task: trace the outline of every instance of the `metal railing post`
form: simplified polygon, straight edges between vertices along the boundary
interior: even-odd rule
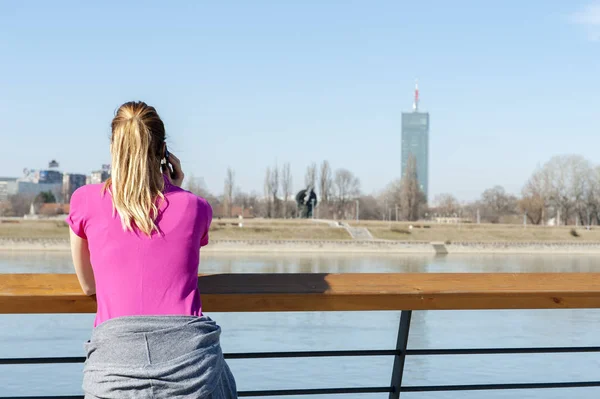
[[[392,390],[389,395],[389,399],[399,399],[401,391],[402,381],[409,333],[412,311],[402,311],[401,313],[396,348],[396,353],[394,359],[391,382],[391,388]]]

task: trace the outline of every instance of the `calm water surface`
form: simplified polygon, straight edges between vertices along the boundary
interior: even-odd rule
[[[543,310],[539,311],[422,311],[413,313],[409,344],[409,348],[462,348],[540,346],[577,346],[600,345],[600,310]],[[400,312],[302,312],[298,313],[209,313],[223,328],[222,345],[225,352],[352,349],[392,349],[395,344]],[[440,257],[405,255],[382,256],[298,255],[211,255],[203,255],[200,273],[278,272],[283,273],[306,272],[569,272],[600,272],[598,256],[516,256],[456,256]],[[600,354],[561,354],[557,355],[499,355],[412,357],[407,359],[404,381],[407,385],[600,380]],[[390,356],[369,358],[229,360],[240,390],[389,385],[393,360]],[[82,343],[89,337],[94,315],[0,315],[0,357],[83,356]],[[69,395],[80,394],[81,365],[42,365],[0,366],[0,396]],[[0,273],[72,273],[72,265],[67,253],[0,253]],[[402,398],[537,398],[541,399],[573,397],[588,399],[600,397],[600,389],[571,389],[567,390],[541,390],[428,393],[405,393]],[[330,397],[387,398],[386,394],[336,395]]]

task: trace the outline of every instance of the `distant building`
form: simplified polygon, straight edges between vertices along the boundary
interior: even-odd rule
[[[49,164],[50,169],[34,170],[36,169],[24,169],[23,176],[16,181],[16,194],[28,197],[34,197],[43,192],[51,192],[59,203],[63,197],[62,193],[63,177],[62,172],[51,168],[58,166],[57,161],[51,161]]]
[[[16,194],[25,196],[26,197],[34,197],[43,192],[51,192],[54,196],[57,202],[62,202],[63,198],[62,193],[62,181],[59,183],[36,183],[25,181],[19,181],[18,179]]]
[[[75,190],[80,187],[86,184],[86,175],[80,174],[63,174],[62,191],[62,199],[64,203],[69,203],[72,195]]]
[[[93,171],[90,176],[89,184],[97,184],[105,182],[110,176],[110,172],[104,169],[103,170]]]
[[[9,196],[13,195],[17,193],[17,178],[0,177],[0,202],[7,201]]]
[[[419,112],[418,107],[419,97],[418,86],[415,87],[415,97],[413,107],[413,112],[407,113],[402,113],[401,168],[402,176],[404,176],[409,156],[412,154],[416,158],[417,179],[420,187],[426,198],[428,197],[429,163],[429,113]]]
[[[59,171],[50,169],[42,170],[28,169],[24,169],[23,177],[18,179],[19,181],[35,183],[46,183],[53,184],[58,183],[62,184],[63,174]]]
[[[91,172],[91,174],[87,183],[88,184],[97,184],[105,182],[110,176],[110,173],[111,169],[109,164],[103,164],[101,169],[96,171]]]

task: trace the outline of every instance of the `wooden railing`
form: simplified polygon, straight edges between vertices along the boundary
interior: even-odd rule
[[[203,308],[208,312],[226,312],[315,311],[417,310],[480,309],[541,309],[564,308],[600,308],[600,273],[549,273],[517,274],[450,273],[378,274],[320,274],[227,274],[201,275],[199,279]],[[94,300],[82,293],[74,274],[0,274],[0,313],[93,313],[97,309]]]
[[[390,385],[381,387],[306,389],[297,389],[239,392],[239,396],[259,396],[381,392],[388,393],[390,398],[398,398],[402,392],[458,391],[475,390],[584,387],[600,387],[600,381],[574,381],[542,383],[412,386],[402,385],[405,358],[412,355],[425,356],[467,354],[490,354],[600,352],[600,347],[554,347],[458,349],[408,349],[407,344],[412,310],[526,309],[600,308],[600,274],[589,273],[491,274],[444,273],[440,274],[230,274],[202,275],[198,278],[205,312],[345,311],[402,310],[397,341],[395,349],[368,350],[252,353],[231,353],[224,355],[229,359],[299,357],[382,356],[395,356]],[[82,294],[75,275],[43,274],[0,275],[0,314],[53,313],[93,313],[96,309],[95,299]],[[76,363],[85,361],[82,357],[56,357],[52,358],[16,358],[0,359],[0,364]]]

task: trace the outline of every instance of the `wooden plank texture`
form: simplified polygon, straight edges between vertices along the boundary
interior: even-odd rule
[[[441,273],[377,274],[362,273],[358,274],[229,274],[201,275],[199,280],[204,312],[324,311],[386,310],[508,309],[600,308],[600,273],[533,273],[529,274],[487,273]],[[96,309],[95,298],[82,295],[75,274],[0,274],[0,313],[93,313]]]

